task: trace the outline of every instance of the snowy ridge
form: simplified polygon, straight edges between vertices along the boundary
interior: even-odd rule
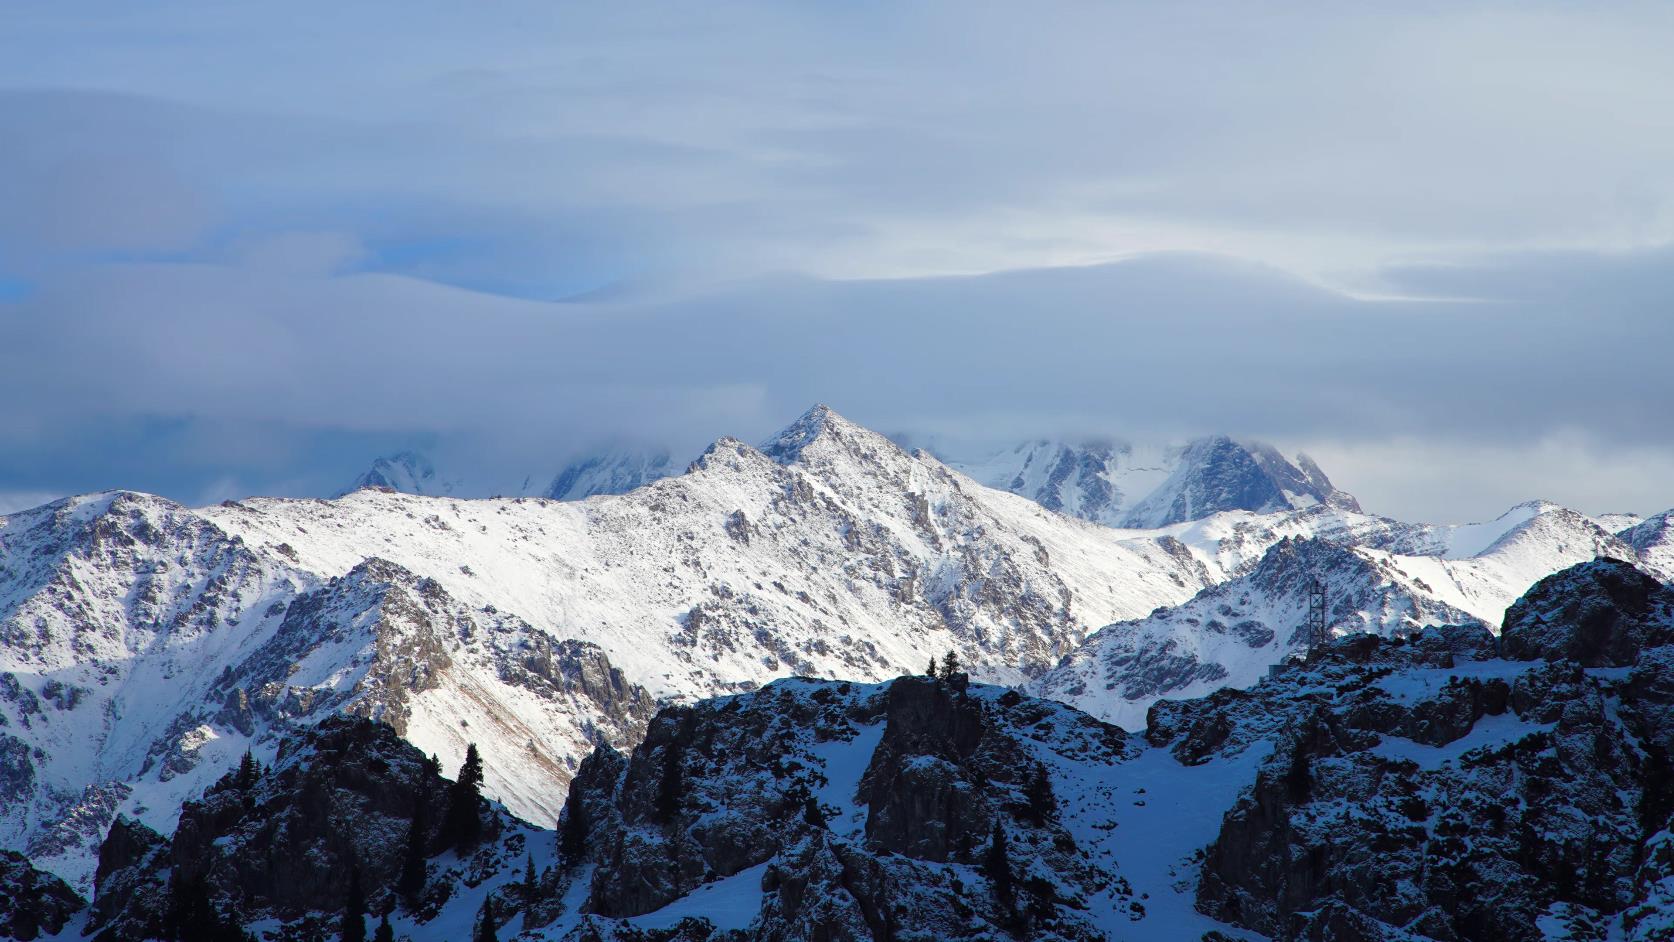
[[[1239,574],[1205,590],[1185,605],[1106,627],[1049,673],[1031,682],[1031,691],[1070,703],[1131,730],[1143,725],[1148,706],[1161,697],[1200,696],[1222,686],[1247,687],[1303,643],[1310,585],[1317,577],[1326,589],[1328,630],[1336,634],[1367,632],[1393,637],[1432,624],[1471,623],[1497,630],[1506,608],[1537,580],[1563,568],[1600,557],[1636,561],[1637,550],[1584,516],[1555,505],[1538,502],[1518,506],[1491,524],[1445,527],[1409,525],[1320,508],[1280,517],[1225,515],[1179,528],[1180,537],[1199,552],[1214,551],[1223,571]],[[1384,548],[1437,550],[1446,555],[1413,555]],[[1251,567],[1247,554],[1259,546],[1262,556]],[[1461,559],[1450,554],[1476,550]]]
[[[1356,512],[1360,509],[1353,497],[1335,488],[1320,468],[1304,454],[1293,462],[1269,445],[1216,436],[1174,447],[1138,446],[1123,442],[1071,443],[1047,439],[1030,441],[978,460],[947,458],[948,464],[984,484],[1023,495],[1052,510],[1108,526],[1150,528],[1205,518],[1219,512],[1242,510],[1262,513],[1322,506]]]
[[[1649,571],[1666,581],[1674,581],[1674,510],[1655,515],[1634,526],[1624,530],[1618,534],[1622,540],[1633,547],[1642,565]]]
[[[8,577],[19,577],[25,592],[7,592],[0,671],[0,750],[12,755],[0,815],[5,840],[85,888],[95,846],[111,816],[122,811],[166,831],[180,802],[220,776],[247,747],[263,752],[282,731],[341,711],[379,717],[423,748],[457,760],[470,740],[501,747],[488,772],[497,792],[527,820],[552,821],[562,799],[560,787],[595,744],[635,740],[655,706],[649,695],[627,683],[596,648],[577,641],[556,642],[512,617],[463,608],[438,586],[382,559],[363,560],[344,576],[324,580],[289,565],[284,548],[257,553],[191,511],[155,497],[118,493],[64,501],[0,521]]]

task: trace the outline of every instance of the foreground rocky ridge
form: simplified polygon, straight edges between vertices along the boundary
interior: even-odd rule
[[[1201,911],[1277,939],[1386,940],[1666,939],[1674,932],[1669,855],[1674,806],[1674,591],[1629,564],[1600,560],[1544,579],[1508,613],[1498,660],[1493,638],[1471,628],[1453,628],[1390,644],[1370,635],[1340,640],[1316,661],[1244,692],[1227,690],[1195,702],[1157,705],[1147,739],[1188,763],[1206,763],[1265,741],[1272,748],[1205,854],[1197,894]]]
[[[1006,938],[1095,939],[1143,917],[1144,906],[1116,868],[1072,827],[1086,800],[1076,784],[1122,759],[1130,746],[1123,732],[1071,710],[998,688],[970,686],[962,673],[943,678],[912,677],[872,686],[796,680],[778,682],[757,693],[664,712],[631,758],[597,752],[573,787],[561,831],[567,847],[565,880],[579,887],[565,897],[580,902],[567,933],[576,938],[631,938],[637,923],[667,924],[670,909],[694,916],[683,937],[786,939]],[[730,922],[705,919],[704,897],[747,901]]]
[[[1240,939],[1453,942],[1457,940],[1664,940],[1674,924],[1674,589],[1627,562],[1596,559],[1543,579],[1508,611],[1502,639],[1475,625],[1432,626],[1392,640],[1368,632],[1339,639],[1248,689],[1156,703],[1140,738],[1063,705],[971,681],[957,669],[874,684],[788,679],[749,693],[661,709],[631,754],[602,745],[586,759],[570,790],[557,832],[535,830],[485,806],[483,842],[457,856],[439,838],[452,785],[386,725],[342,717],[286,738],[270,768],[228,776],[182,810],[172,838],[120,820],[104,840],[94,903],[62,926],[120,940],[167,934],[183,913],[210,912],[272,939],[304,938],[340,917],[349,870],[358,872],[370,920],[387,908],[399,933],[414,939],[466,938],[486,910],[502,938],[671,942],[820,939]],[[418,831],[426,860],[416,889],[400,890],[408,835]],[[80,900],[49,892],[38,912],[74,913]]]
[[[291,941],[337,935],[351,906],[365,919],[385,916],[412,938],[463,938],[458,926],[492,897],[508,917],[530,896],[526,876],[537,860],[550,865],[548,836],[482,801],[472,808],[480,835],[464,848],[453,846],[448,830],[453,787],[435,764],[381,723],[339,716],[283,740],[271,767],[248,766],[228,775],[181,809],[171,838],[119,817],[101,846],[95,893],[83,930],[103,942],[249,937]]]

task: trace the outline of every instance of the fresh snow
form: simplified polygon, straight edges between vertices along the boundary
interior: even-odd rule
[[[708,919],[719,931],[746,929],[760,911],[763,896],[762,879],[771,862],[765,862],[708,884],[656,911],[624,920],[637,928],[650,930],[671,929],[683,919],[693,917]]]

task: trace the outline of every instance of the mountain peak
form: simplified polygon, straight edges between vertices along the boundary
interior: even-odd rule
[[[674,473],[670,453],[664,448],[619,447],[572,461],[553,480],[543,496],[559,500],[578,500],[602,494],[622,494]]]
[[[350,485],[333,497],[339,497],[367,488],[384,488],[404,493],[437,496],[451,493],[455,482],[439,480],[433,464],[427,456],[411,450],[404,450],[375,459],[369,468],[355,479]]]
[[[852,437],[855,433],[884,438],[851,422],[823,403],[817,403],[798,418],[764,443],[759,449],[780,464],[788,464],[797,461],[808,447],[823,439]]]

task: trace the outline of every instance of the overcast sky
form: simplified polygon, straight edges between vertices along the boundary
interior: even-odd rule
[[[0,25],[0,511],[75,491],[125,486],[199,503],[255,493],[322,493],[342,485],[379,453],[419,447],[446,469],[487,479],[551,474],[565,457],[605,440],[662,442],[689,454],[723,433],[758,439],[819,400],[880,431],[984,444],[1043,434],[1171,440],[1217,431],[1307,450],[1369,509],[1411,519],[1480,520],[1535,496],[1598,512],[1674,506],[1674,13],[1667,3],[1155,4],[1077,3],[328,4],[12,3]]]

